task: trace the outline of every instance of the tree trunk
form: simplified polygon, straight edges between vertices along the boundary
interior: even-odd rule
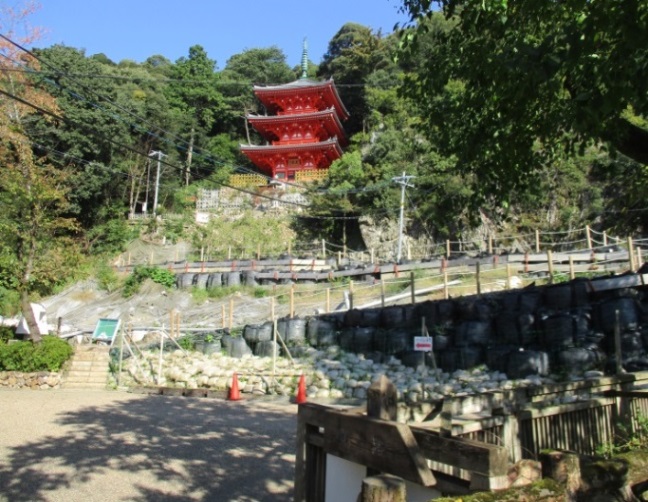
[[[185,172],[185,185],[188,186],[190,181],[190,177],[192,161],[193,149],[195,137],[195,129],[193,126],[191,129],[186,161]]]
[[[27,291],[22,291],[20,295],[20,300],[22,312],[24,318],[29,332],[29,339],[36,343],[40,342],[41,338],[40,329],[35,318],[31,302]]]

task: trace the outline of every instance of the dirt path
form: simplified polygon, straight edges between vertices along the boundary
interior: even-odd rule
[[[59,390],[47,391],[22,391],[2,390],[0,394],[0,501],[174,501],[284,501],[292,499],[296,420],[296,406],[287,402],[248,400],[232,402],[215,399],[138,395],[114,391]]]

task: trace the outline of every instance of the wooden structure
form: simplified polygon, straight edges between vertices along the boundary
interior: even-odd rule
[[[489,402],[490,410],[483,409],[476,413],[463,413],[462,401],[474,400],[475,396],[446,398],[434,420],[408,424],[393,422],[393,412],[385,411],[394,406],[384,382],[380,380],[373,385],[374,392],[369,392],[366,413],[364,408],[338,408],[309,403],[300,405],[298,416],[295,502],[323,502],[327,500],[325,491],[327,455],[333,455],[367,467],[368,477],[380,473],[393,475],[426,487],[432,487],[444,493],[456,495],[508,487],[508,473],[515,463],[525,459],[538,460],[543,449],[563,449],[586,455],[599,454],[601,447],[612,444],[623,434],[646,434],[645,419],[648,415],[648,390],[643,390],[648,382],[648,373],[636,373],[540,387],[518,389],[509,393],[495,392],[479,396],[482,402]],[[583,400],[562,404],[548,404],[567,400],[578,394]],[[357,493],[362,488],[358,482]]]
[[[307,56],[305,47],[302,59],[302,78],[286,84],[266,86],[254,86],[254,93],[266,108],[268,115],[248,115],[247,120],[268,143],[261,145],[241,145],[241,151],[261,170],[273,178],[281,180],[296,180],[301,171],[327,170],[332,162],[342,156],[342,148],[348,142],[341,122],[348,118],[348,113],[341,101],[332,79],[324,81],[318,81],[307,78]]]

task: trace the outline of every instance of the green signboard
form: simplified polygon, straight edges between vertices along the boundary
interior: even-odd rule
[[[120,319],[111,319],[103,318],[98,320],[98,321],[92,336],[92,341],[98,341],[107,343],[112,344],[119,329],[120,325]]]

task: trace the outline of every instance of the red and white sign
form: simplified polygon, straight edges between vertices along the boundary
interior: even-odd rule
[[[432,337],[426,336],[415,336],[414,339],[414,351],[423,351],[430,352],[433,348],[433,344]]]

